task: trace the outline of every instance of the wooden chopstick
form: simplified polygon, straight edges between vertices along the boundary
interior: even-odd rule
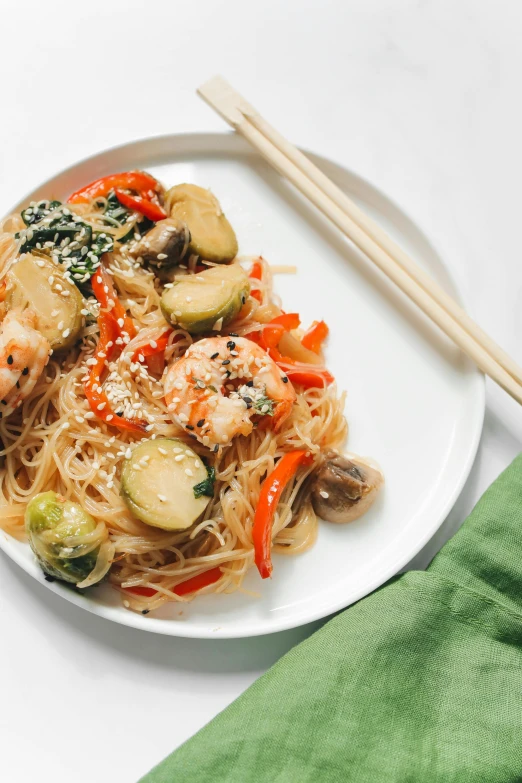
[[[199,95],[254,146],[281,174],[287,178],[407,295],[427,315],[487,374],[515,399],[522,404],[522,368],[489,337],[458,304],[387,235],[385,231],[361,210],[302,153],[276,131],[221,77],[215,77],[198,89]]]

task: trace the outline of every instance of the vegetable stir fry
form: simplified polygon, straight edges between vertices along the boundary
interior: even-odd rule
[[[313,544],[320,519],[336,523],[352,522],[371,507],[384,480],[377,466],[342,450],[347,433],[343,394],[339,394],[323,354],[330,333],[320,311],[307,329],[298,311],[285,311],[272,289],[272,267],[261,257],[239,257],[237,237],[215,194],[197,184],[179,183],[167,190],[151,173],[135,170],[107,175],[79,188],[64,201],[49,198],[32,203],[4,223],[0,241],[0,429],[3,478],[0,484],[9,532],[25,534],[46,578],[67,582],[81,591],[105,579],[122,595],[123,607],[146,614],[167,603],[186,602],[203,593],[227,593],[239,588],[252,567],[263,580],[278,572],[274,555],[297,554]]]

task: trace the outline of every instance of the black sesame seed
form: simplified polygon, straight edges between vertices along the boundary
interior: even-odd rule
[[[216,444],[213,449],[213,452],[216,453],[219,449],[219,445],[217,444]]]
[[[119,417],[123,417],[123,412],[121,411],[119,412],[118,412],[115,414]]]
[[[7,404],[6,400],[2,399],[1,402],[1,404],[6,405],[7,405]]]
[[[16,388],[20,389],[18,388],[20,388],[20,384],[18,380],[16,383]]]
[[[48,574],[44,574],[45,581],[52,582],[56,581],[55,577],[52,576]]]
[[[212,360],[216,359],[219,355],[219,352],[217,352],[213,354],[210,358]]]
[[[234,350],[236,346],[236,345],[234,341],[230,341],[228,342],[227,343],[227,348],[231,349],[229,350]]]
[[[246,301],[246,297],[244,296],[243,295],[241,300],[243,305],[244,305]]]
[[[283,383],[288,383],[288,377],[284,376],[282,378]]]
[[[189,433],[189,437],[195,440],[197,440],[197,436],[191,433]]]
[[[226,369],[225,374],[228,378],[231,374],[231,371],[227,370]]]
[[[198,427],[198,428],[203,426],[205,422],[205,419],[203,418],[198,421],[196,426]]]
[[[14,364],[13,363],[13,356],[11,355],[10,354],[7,358],[7,363],[10,365]]]
[[[193,426],[189,424],[187,426],[186,424],[186,429],[189,430],[194,430],[194,426]]]
[[[244,402],[248,403],[252,403],[252,399],[250,397],[246,396],[244,397],[243,398]]]
[[[142,610],[142,615],[146,615],[151,611],[148,609]]]
[[[238,333],[229,333],[229,336],[232,337],[237,337],[239,336]]]
[[[246,384],[247,387],[252,387],[254,386],[254,382],[251,380],[249,380]]]
[[[22,375],[26,376],[29,372],[29,367],[25,367],[22,372]]]
[[[229,359],[225,359],[227,360],[222,361],[222,365],[226,365],[230,364],[230,360]]]

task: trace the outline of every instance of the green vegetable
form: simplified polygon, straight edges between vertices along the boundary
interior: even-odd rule
[[[25,516],[25,525],[30,544],[44,572],[57,579],[76,584],[83,581],[95,568],[100,547],[107,536],[106,530],[98,531],[96,522],[79,504],[66,500],[52,491],[37,494],[27,506]]]
[[[235,233],[224,214],[216,197],[209,191],[196,185],[186,184],[181,184],[170,189],[167,193],[165,199],[166,208],[170,211],[171,216],[187,225],[191,236],[189,247],[190,252],[197,255],[206,260],[218,263],[225,263],[230,261],[237,255],[238,245]]]
[[[121,495],[132,514],[147,524],[167,530],[187,529],[201,516],[209,502],[207,497],[195,496],[194,487],[209,480],[208,474],[204,464],[195,452],[180,440],[168,438],[158,438],[140,443],[133,451],[131,457],[125,461],[121,478]]]
[[[274,416],[274,401],[271,399],[263,395],[263,396],[256,398],[253,403],[253,408],[259,413],[263,415]]]
[[[60,202],[49,202],[49,209],[42,209],[42,202],[32,202],[29,208],[24,211],[26,221],[36,217],[27,227],[16,235],[21,240],[20,253],[26,253],[32,250],[37,250],[51,256],[54,261],[63,265],[77,285],[85,284],[99,267],[101,254],[112,251],[114,244],[112,238],[104,232],[93,232],[93,228]]]
[[[28,306],[35,312],[37,318],[36,327],[49,341],[52,348],[56,350],[67,348],[74,344],[82,328],[83,320],[81,312],[83,305],[83,299],[78,288],[66,279],[62,269],[47,257],[27,254],[17,260],[10,269],[7,276],[6,301],[8,308],[18,307],[23,309]],[[68,296],[63,296],[63,291],[68,292]]]
[[[103,215],[116,221],[122,226],[126,223],[128,218],[134,213],[120,203],[115,194],[114,190],[111,190],[106,199],[106,206]],[[122,237],[118,239],[119,244],[123,244],[133,239],[137,230],[142,236],[154,226],[154,222],[142,215],[135,224],[133,224],[127,233]]]
[[[62,204],[61,202],[56,200],[48,201],[50,200],[42,200],[37,202],[32,202],[29,207],[21,211],[21,216],[26,226],[29,226],[39,222]]]
[[[175,283],[172,288],[165,289],[161,299],[161,308],[166,320],[185,329],[192,334],[198,334],[216,329],[217,332],[232,321],[240,311],[249,294],[250,288],[248,277],[239,264],[234,264],[227,266],[212,267],[195,275],[188,275],[182,280]]]
[[[193,490],[195,498],[199,498],[203,496],[213,497],[214,493],[214,486],[216,475],[215,468],[207,466],[207,478],[198,484],[194,485]]]

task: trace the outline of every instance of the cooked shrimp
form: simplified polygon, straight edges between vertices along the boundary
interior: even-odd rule
[[[0,417],[6,417],[22,404],[23,400],[30,394],[48,361],[50,350],[50,345],[47,339],[34,328],[36,317],[32,311],[28,310],[13,309],[8,311],[0,327]]]
[[[166,403],[173,418],[180,426],[189,431],[203,444],[215,450],[221,445],[228,444],[237,434],[248,435],[252,431],[256,417],[270,416],[273,427],[276,432],[290,413],[296,397],[292,384],[262,348],[248,339],[240,337],[216,337],[203,339],[191,345],[183,357],[173,364],[168,371],[164,383]]]

